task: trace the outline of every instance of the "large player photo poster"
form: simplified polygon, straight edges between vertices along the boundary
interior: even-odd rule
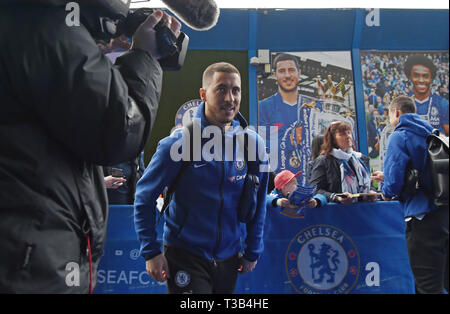
[[[295,173],[302,172],[298,180],[300,184],[307,185],[307,167],[311,153],[311,143],[314,137],[323,134],[330,123],[337,120],[347,122],[352,128],[355,141],[357,143],[357,131],[351,56],[350,51],[334,51],[330,52],[279,52],[271,54],[271,69],[258,72],[258,125],[260,132],[266,132],[266,144],[271,160],[271,166],[275,173],[286,169]]]
[[[449,76],[449,56],[448,51],[422,51],[418,52],[384,51],[363,51],[360,55],[366,114],[368,149],[372,171],[382,170],[383,159],[386,151],[388,136],[393,132],[393,127],[389,124],[388,107],[393,99],[401,95],[406,95],[412,98],[416,105],[417,114],[421,116],[442,133],[448,136],[449,114],[448,96]]]

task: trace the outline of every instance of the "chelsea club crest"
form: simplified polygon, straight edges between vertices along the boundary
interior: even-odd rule
[[[201,100],[197,99],[193,100],[191,100],[187,102],[180,106],[180,107],[176,114],[175,121],[175,126],[178,127],[186,126],[188,124],[192,121],[196,114],[198,107],[202,102]]]
[[[190,275],[185,271],[180,270],[180,271],[177,272],[175,276],[175,281],[176,285],[182,288],[187,286],[190,282]]]
[[[235,162],[235,166],[236,170],[241,171],[245,168],[245,161],[243,160],[236,160]]]
[[[288,278],[291,284],[298,293],[307,294],[344,294],[349,292],[354,286],[358,279],[360,268],[360,260],[358,251],[352,240],[342,231],[330,225],[313,225],[300,231],[292,240],[288,247],[286,255],[286,270]]]

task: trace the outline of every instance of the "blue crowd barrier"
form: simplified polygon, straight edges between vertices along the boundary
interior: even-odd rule
[[[278,211],[267,211],[264,239],[265,249],[253,273],[239,275],[235,293],[252,294],[339,293],[372,294],[386,293],[405,294],[414,293],[414,282],[409,263],[405,240],[405,225],[401,208],[398,202],[379,202],[371,203],[359,203],[344,205],[331,204],[322,208],[306,210],[304,217],[294,217]],[[158,283],[149,277],[145,270],[145,262],[139,255],[139,246],[133,224],[133,206],[110,206],[110,211],[105,251],[98,269],[98,284],[95,293],[135,293],[166,294],[165,284]],[[158,235],[162,237],[162,220],[158,227]]]

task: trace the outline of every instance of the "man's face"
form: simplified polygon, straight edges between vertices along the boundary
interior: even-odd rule
[[[423,95],[429,92],[431,81],[432,83],[432,78],[431,71],[426,67],[422,65],[414,65],[411,70],[410,77],[409,77],[413,85],[414,91],[415,93]]]
[[[274,75],[277,80],[280,89],[286,92],[296,91],[297,86],[301,73],[301,71],[297,69],[295,62],[291,60],[285,60],[283,61],[278,61],[276,67],[276,71]]]
[[[207,119],[211,124],[222,127],[230,124],[240,109],[241,93],[241,81],[240,77],[237,73],[215,72],[208,86],[200,89],[200,94],[201,98],[205,103],[205,115]]]

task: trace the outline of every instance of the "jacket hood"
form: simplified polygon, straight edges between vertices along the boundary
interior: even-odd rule
[[[199,106],[195,116],[196,119],[200,119],[201,121],[201,126],[202,128],[212,124],[207,121],[205,114],[205,102],[202,102]],[[232,127],[241,126],[244,130],[247,126],[248,128],[248,123],[245,118],[244,118],[240,112],[238,112],[236,116],[234,118],[232,122]]]
[[[419,136],[425,137],[433,131],[433,127],[425,120],[416,114],[409,113],[407,114],[403,114],[399,119],[399,123],[395,129],[396,130],[407,130]]]

